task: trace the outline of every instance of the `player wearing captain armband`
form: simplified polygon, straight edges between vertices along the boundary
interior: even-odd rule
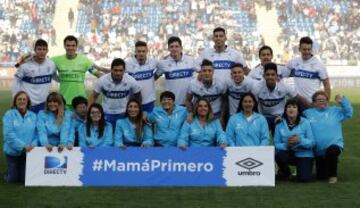
[[[66,102],[67,108],[71,109],[71,103],[74,97],[78,96],[82,96],[86,97],[85,80],[85,76],[86,72],[89,72],[97,77],[99,77],[105,73],[109,72],[109,70],[105,68],[96,65],[84,55],[79,54],[77,53],[78,41],[76,37],[70,35],[64,38],[64,47],[67,54],[58,56],[52,58],[56,66],[60,79],[60,92],[64,97]]]

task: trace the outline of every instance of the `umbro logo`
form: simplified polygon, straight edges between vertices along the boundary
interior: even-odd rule
[[[236,162],[235,164],[246,169],[250,170],[260,166],[264,164],[263,163],[252,158],[246,158],[246,159]]]

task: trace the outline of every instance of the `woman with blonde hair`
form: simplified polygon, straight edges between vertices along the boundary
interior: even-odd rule
[[[37,127],[39,136],[39,141],[41,146],[45,146],[48,150],[48,151],[52,151],[53,146],[58,146],[58,151],[61,152],[66,145],[68,145],[69,134],[70,128],[71,118],[72,112],[65,110],[65,103],[64,99],[58,92],[53,92],[48,95],[45,105],[45,110],[40,111],[38,115]]]

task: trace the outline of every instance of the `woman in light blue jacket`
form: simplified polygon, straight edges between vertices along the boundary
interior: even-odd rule
[[[105,115],[103,109],[101,105],[97,103],[94,103],[89,107],[88,112],[86,117],[87,119],[85,123],[80,125],[78,132],[79,132],[79,147],[88,147],[92,148],[99,147],[107,147],[113,145],[113,132],[112,125],[108,122],[105,121]]]
[[[199,98],[195,104],[194,113],[194,118],[192,122],[184,122],[178,141],[178,146],[183,149],[186,149],[186,147],[197,147],[216,146],[227,147],[227,142],[226,135],[221,126],[219,119],[215,118],[210,104],[208,100],[204,98]]]
[[[228,141],[231,146],[263,146],[269,144],[269,128],[265,117],[257,112],[257,102],[254,95],[251,93],[246,93],[241,97],[238,108],[237,113],[231,116],[227,125],[226,132]]]
[[[52,151],[53,146],[58,146],[58,150],[60,153],[67,144],[68,144],[70,128],[71,118],[72,112],[65,110],[65,103],[64,99],[58,92],[53,92],[48,95],[45,105],[45,110],[41,110],[38,115],[37,126],[39,137],[40,145],[47,147],[48,151]]]
[[[18,182],[24,182],[25,176],[25,172],[26,152],[30,152],[34,146],[37,146],[36,133],[36,121],[37,117],[36,114],[30,111],[30,100],[28,95],[24,91],[20,91],[14,96],[12,109],[8,110],[5,114],[3,118],[3,142],[4,140],[3,149],[5,155],[7,163],[7,171],[5,177],[5,181],[9,183]]]
[[[310,182],[312,178],[313,156],[314,157],[313,153],[314,139],[309,121],[301,116],[299,105],[295,99],[291,99],[286,102],[282,122],[278,124],[275,129],[274,142],[276,152],[275,157],[276,162],[279,168],[277,176],[277,179],[282,179],[286,180],[291,174],[289,167],[289,165],[296,165],[297,182]]]
[[[316,171],[316,175],[318,179],[328,179],[329,183],[337,183],[337,168],[338,158],[344,147],[344,141],[342,131],[342,122],[347,119],[351,118],[353,114],[353,109],[350,102],[346,97],[338,95],[335,98],[336,103],[341,106],[328,106],[329,99],[327,94],[323,91],[317,91],[312,98],[314,107],[303,112],[304,114],[309,121],[314,135],[315,143]]]
[[[135,146],[139,147],[140,146],[145,147],[153,145],[152,131],[150,126],[144,122],[143,113],[142,107],[140,102],[136,99],[130,99],[127,105],[124,119],[120,119],[116,122],[116,126],[114,138],[116,147],[125,148],[129,146]]]

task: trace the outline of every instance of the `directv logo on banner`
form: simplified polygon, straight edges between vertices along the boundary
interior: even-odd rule
[[[68,157],[66,156],[54,157],[56,156],[47,156],[45,157],[44,170],[44,174],[66,174],[67,170],[67,165]]]

